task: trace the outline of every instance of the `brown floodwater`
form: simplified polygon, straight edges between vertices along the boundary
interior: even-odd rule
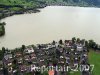
[[[72,37],[76,37],[88,39],[93,39],[98,43],[100,44],[100,8],[80,7],[76,7],[58,6],[48,6],[48,7],[41,9],[40,8],[41,12],[37,13],[27,14],[20,15],[16,15],[11,17],[8,17],[2,20],[3,21],[7,23],[5,27],[6,28],[6,32],[5,36],[1,37],[0,38],[0,48],[4,47],[12,49],[13,48],[20,47],[22,44],[27,45],[35,44],[48,43],[53,41],[51,40],[56,40],[63,39],[63,40],[67,39],[71,39]]]

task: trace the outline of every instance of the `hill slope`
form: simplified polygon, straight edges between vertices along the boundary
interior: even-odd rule
[[[99,7],[100,5],[100,0],[0,0],[0,4],[11,5],[21,5],[32,6],[36,6],[41,2],[39,1],[44,2],[45,2],[50,5],[50,4],[54,3],[55,4],[61,4],[61,3],[65,5],[71,5],[84,6],[92,6]]]

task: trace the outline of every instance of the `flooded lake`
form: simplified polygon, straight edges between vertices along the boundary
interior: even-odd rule
[[[0,38],[0,48],[4,47],[12,49],[13,48],[20,47],[22,44],[27,45],[35,44],[48,43],[53,41],[54,40],[58,41],[57,40],[61,39],[65,40],[66,39],[71,39],[72,37],[76,37],[88,39],[93,39],[98,43],[100,44],[100,8],[93,8],[79,7],[75,7],[57,6],[49,6],[47,7],[39,10],[42,12],[29,14],[17,15],[3,19],[2,21],[6,22],[7,23],[5,27],[6,28],[6,32],[5,36],[1,37]]]

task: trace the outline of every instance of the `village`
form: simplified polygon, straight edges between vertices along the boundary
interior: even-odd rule
[[[74,65],[86,65],[90,66],[89,62],[88,61],[88,55],[89,51],[87,47],[85,46],[85,42],[81,42],[81,41],[72,43],[74,42],[71,40],[65,40],[64,42],[61,40],[58,42],[53,41],[52,43],[44,44],[39,44],[35,46],[34,45],[30,46],[27,46],[27,47],[23,45],[22,48],[21,48],[14,50],[5,50],[4,52],[4,56],[2,60],[0,62],[0,75],[66,75],[70,75],[70,73],[72,69],[76,69],[77,66]],[[38,67],[45,67],[45,68],[49,66],[68,66],[70,67],[68,71],[58,71],[54,70],[50,71],[51,70],[47,71],[47,74],[43,74],[45,73],[42,71],[38,72],[34,70]],[[90,67],[85,68],[81,67],[80,75],[91,75],[91,69]],[[88,70],[86,69],[88,68]]]

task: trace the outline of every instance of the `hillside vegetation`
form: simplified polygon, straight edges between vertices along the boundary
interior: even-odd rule
[[[62,3],[64,5],[70,5],[74,6],[72,5],[79,6],[83,6],[96,7],[100,7],[100,0],[38,0],[40,1],[44,1],[48,4],[53,4],[51,3],[60,4]]]
[[[38,3],[46,2],[48,4],[52,4],[53,3],[58,4],[62,4],[60,3],[67,5],[71,5],[84,6],[92,6],[99,7],[100,5],[100,0],[0,0],[0,4],[9,5],[16,5],[29,6],[29,7],[32,6],[37,6],[40,4]]]

